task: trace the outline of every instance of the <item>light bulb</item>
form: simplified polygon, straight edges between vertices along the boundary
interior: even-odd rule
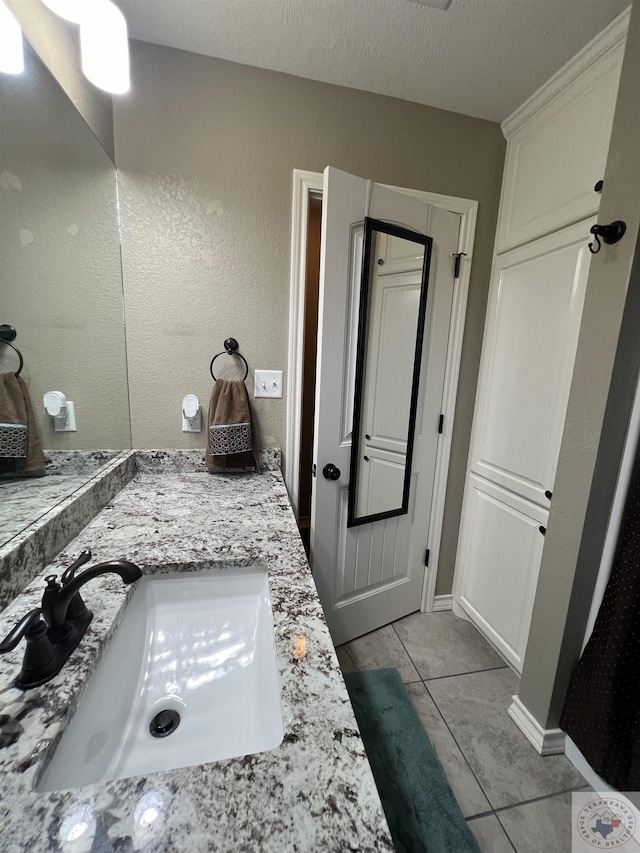
[[[21,74],[24,70],[24,54],[21,27],[5,4],[0,0],[0,72],[11,74]]]
[[[85,1],[89,7],[80,21],[80,42],[82,70],[87,79],[98,87],[112,94],[121,94],[128,91],[130,85],[128,36],[126,21],[121,11],[109,0],[92,0],[90,5]]]

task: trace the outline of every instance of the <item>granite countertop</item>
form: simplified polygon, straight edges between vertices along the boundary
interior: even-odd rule
[[[7,475],[0,475],[0,546],[29,526],[96,475],[102,467],[123,454],[121,450],[87,451],[69,451],[47,450],[45,454],[46,460],[46,477],[18,477]]]
[[[39,793],[32,790],[46,763],[48,748],[56,744],[131,594],[114,575],[105,576],[83,587],[83,597],[95,615],[86,636],[60,674],[46,685],[23,693],[11,685],[22,659],[22,646],[0,659],[0,845],[3,853],[22,851],[64,851],[68,853],[106,853],[110,851],[235,851],[393,851],[382,809],[280,473],[211,476],[203,473],[143,473],[160,469],[140,461],[137,475],[6,610],[0,613],[0,636],[4,636],[22,615],[40,603],[44,575],[62,570],[83,548],[91,548],[95,562],[126,556],[146,572],[181,571],[260,564],[268,566],[285,735],[281,746],[264,753],[59,792]],[[307,656],[299,661],[293,655],[295,639],[302,634],[307,638]],[[156,817],[151,823],[144,816],[152,799]]]

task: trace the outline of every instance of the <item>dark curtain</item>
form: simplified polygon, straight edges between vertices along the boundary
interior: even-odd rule
[[[592,635],[572,676],[560,723],[561,728],[568,733],[594,770],[607,782],[620,791],[640,791],[640,485],[633,494],[627,508],[619,552],[596,621]]]

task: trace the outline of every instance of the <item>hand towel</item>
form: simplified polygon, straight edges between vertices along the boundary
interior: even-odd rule
[[[3,456],[0,451],[0,474],[30,477],[44,476],[45,472],[45,459],[27,386],[23,379],[13,373],[2,373],[0,377],[0,424],[26,427],[27,436],[26,455],[18,456]],[[12,452],[6,449],[6,453]]]
[[[247,390],[243,380],[229,380],[217,379],[214,384],[209,407],[207,431],[206,465],[210,473],[220,473],[253,469],[260,472],[258,455],[256,448],[256,437]]]

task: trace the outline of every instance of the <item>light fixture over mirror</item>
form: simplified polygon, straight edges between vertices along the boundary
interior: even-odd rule
[[[58,16],[80,26],[80,45],[82,70],[86,78],[97,87],[112,94],[122,94],[128,91],[130,82],[128,35],[126,21],[120,9],[110,0],[41,0],[45,5]]]
[[[406,513],[408,509],[415,424],[422,353],[432,239],[404,228],[366,217],[360,302],[347,526],[354,526]]]
[[[130,83],[128,37],[126,21],[121,11],[109,0],[91,0],[92,14],[86,15],[80,23],[80,41],[82,70],[89,81],[100,88],[113,94],[122,94],[129,90]]]

